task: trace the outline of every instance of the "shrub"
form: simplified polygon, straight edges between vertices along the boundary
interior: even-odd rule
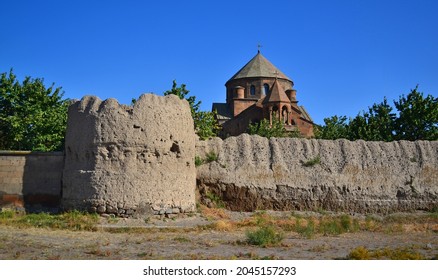
[[[316,229],[315,224],[313,220],[304,220],[298,219],[295,226],[295,231],[301,235],[302,236],[309,239],[313,237],[316,232]],[[302,225],[301,221],[305,221],[305,225]]]
[[[359,246],[351,251],[347,256],[347,259],[356,260],[367,260],[371,259],[371,257],[370,253],[365,247],[361,246]]]
[[[275,245],[279,244],[283,239],[283,234],[279,232],[276,232],[274,228],[270,226],[264,226],[260,227],[256,230],[252,231],[248,231],[246,234],[247,238],[247,242],[252,245],[262,246],[267,247],[265,246]]]

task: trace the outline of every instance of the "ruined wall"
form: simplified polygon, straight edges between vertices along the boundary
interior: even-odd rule
[[[63,177],[63,189],[62,206],[66,209],[80,209],[124,216],[188,212],[195,209],[196,170],[194,165],[195,137],[190,109],[187,102],[173,95],[163,97],[150,94],[141,95],[133,107],[121,105],[114,99],[101,100],[97,97],[87,96],[69,107],[66,140],[66,156]]]
[[[245,134],[237,137],[231,137],[224,140],[217,138],[207,141],[197,142],[197,155],[203,159],[207,153],[212,151],[218,155],[218,160],[198,167],[197,179],[199,192],[204,203],[211,203],[205,193],[213,193],[221,197],[228,208],[233,210],[248,211],[259,209],[290,210],[325,210],[366,213],[388,213],[397,211],[430,210],[438,207],[438,141],[394,142],[374,142],[339,140],[334,141],[284,138],[273,138],[269,140],[258,136],[250,136]]]
[[[57,208],[61,195],[61,181],[64,158],[63,152],[37,152],[15,151],[0,151],[0,206],[12,206],[20,208],[24,208],[29,211],[34,210],[49,210],[46,208]]]

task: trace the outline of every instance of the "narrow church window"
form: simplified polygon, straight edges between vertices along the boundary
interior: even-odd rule
[[[265,83],[263,86],[263,94],[266,95],[269,93],[269,85]]]
[[[255,95],[255,86],[253,85],[251,85],[250,90],[250,95]]]

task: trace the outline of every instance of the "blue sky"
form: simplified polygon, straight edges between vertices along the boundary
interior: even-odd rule
[[[143,93],[150,92],[160,94],[171,88],[172,80],[182,83],[201,101],[203,110],[210,110],[212,102],[225,102],[225,82],[257,53],[257,44],[261,43],[263,55],[294,81],[299,104],[305,106],[317,124],[323,122],[323,118],[337,114],[352,116],[386,97],[391,101],[408,92],[418,84],[420,91],[437,97],[438,86],[438,1],[431,0],[393,1],[382,0],[332,1],[260,1],[256,0],[246,1],[135,1],[131,0],[117,1],[27,1],[2,1],[0,12],[0,73],[7,72],[12,67],[20,80],[27,76],[44,78],[46,85],[62,86],[66,97],[78,99],[85,95],[96,95],[103,99],[113,97],[126,104]]]

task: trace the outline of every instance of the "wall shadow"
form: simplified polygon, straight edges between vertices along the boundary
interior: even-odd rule
[[[22,194],[23,206],[27,213],[36,213],[41,212],[58,213],[60,209],[60,204],[62,193],[62,175],[64,164],[64,156],[63,152],[50,152],[48,153],[34,152],[26,155],[26,157],[23,174],[23,185]]]

